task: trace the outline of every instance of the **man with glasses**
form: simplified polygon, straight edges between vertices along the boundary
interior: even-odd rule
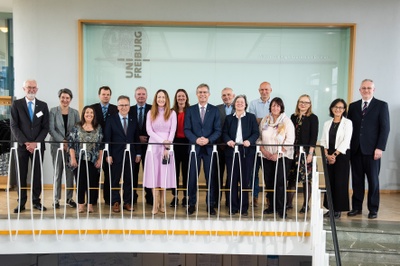
[[[92,105],[91,107],[94,109],[96,117],[98,123],[104,131],[108,117],[119,112],[116,105],[110,103],[112,92],[110,87],[106,86],[101,86],[98,91],[98,95],[100,102]],[[110,203],[110,189],[109,168],[105,157],[104,156],[103,165],[104,180],[103,187],[103,197],[106,204],[109,205]]]
[[[270,95],[272,91],[271,83],[265,81],[260,84],[259,89],[260,98],[258,98],[250,102],[248,111],[256,116],[257,122],[259,124],[263,118],[269,114],[269,107],[271,99]],[[254,207],[258,207],[259,182],[259,176],[258,174],[261,163],[261,158],[257,156],[256,164],[256,168],[254,174],[253,172],[254,178],[253,204]]]
[[[32,162],[31,168],[34,168],[33,181],[33,189],[31,194],[32,198],[32,208],[46,212],[46,207],[42,205],[40,199],[42,184],[41,170],[42,166],[39,159],[39,153],[35,153],[35,158],[32,157],[39,142],[41,145],[40,152],[43,159],[45,147],[44,141],[49,131],[49,111],[46,103],[37,99],[36,94],[38,89],[36,80],[26,80],[23,85],[23,89],[25,93],[25,97],[14,101],[11,107],[11,119],[10,124],[13,140],[18,142],[19,178],[19,186],[20,190],[18,202],[18,206],[14,209],[14,213],[24,212],[27,199],[27,180],[28,176],[29,158]]]
[[[189,175],[188,180],[188,191],[189,199],[187,213],[190,215],[194,213],[196,209],[195,206],[197,202],[197,188],[198,176],[197,174],[200,170],[201,161],[203,161],[203,168],[207,186],[211,188],[210,189],[207,194],[206,199],[208,211],[210,215],[216,215],[216,212],[214,208],[215,201],[214,194],[215,187],[211,179],[216,177],[213,174],[214,170],[210,170],[211,157],[213,148],[210,144],[216,143],[221,134],[220,116],[219,113],[218,108],[208,103],[208,100],[210,93],[208,85],[203,83],[198,86],[196,92],[198,103],[189,107],[186,112],[184,124],[184,131],[185,135],[188,139],[190,144],[195,144],[195,150],[197,158],[197,163],[194,155],[191,154]]]
[[[353,216],[362,214],[362,208],[365,190],[365,177],[367,178],[368,186],[368,200],[367,204],[369,212],[368,219],[376,219],[379,208],[380,197],[379,186],[379,176],[382,154],[386,147],[388,137],[390,129],[390,123],[388,105],[386,102],[377,99],[373,97],[375,89],[374,82],[370,79],[363,80],[359,89],[362,99],[352,103],[349,106],[348,118],[353,122],[353,131],[350,148],[351,152],[352,187],[353,187],[352,204],[352,210],[346,215]]]
[[[140,152],[140,146],[131,144],[130,147],[130,158],[128,152],[125,152],[126,144],[139,142],[139,133],[137,123],[135,118],[129,115],[130,107],[130,100],[128,96],[123,95],[118,97],[118,103],[117,107],[119,112],[113,115],[108,118],[104,132],[104,141],[107,143],[114,143],[109,146],[110,155],[106,158],[108,163],[111,167],[111,187],[113,188],[111,196],[112,211],[117,213],[120,212],[121,200],[120,192],[119,191],[121,175],[123,176],[123,209],[134,212],[132,194],[131,169],[134,170],[135,164],[140,162],[141,153]],[[124,168],[124,172],[122,173],[122,168]]]

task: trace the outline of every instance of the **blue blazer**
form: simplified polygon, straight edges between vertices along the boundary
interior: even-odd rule
[[[207,108],[205,112],[204,123],[202,123],[200,115],[199,105],[197,104],[190,106],[186,111],[185,115],[184,128],[184,132],[190,144],[195,144],[198,137],[204,137],[209,139],[209,144],[213,144],[217,142],[218,139],[221,135],[221,131],[220,116],[218,108],[208,103]],[[207,154],[211,155],[212,151],[212,145],[206,145],[205,147]],[[196,145],[196,152],[199,153],[201,146]]]
[[[104,136],[104,142],[110,144],[109,147],[110,157],[111,155],[113,159],[113,163],[122,163],[123,158],[123,154],[126,147],[126,144],[131,143],[130,148],[132,159],[134,162],[136,155],[141,154],[141,150],[140,145],[132,144],[133,143],[139,143],[139,132],[137,124],[136,119],[129,114],[127,130],[127,135],[125,135],[123,127],[118,113],[108,117],[105,127]]]
[[[362,100],[354,102],[349,105],[348,119],[352,120],[353,126],[353,131],[350,148],[353,155],[360,149],[362,154],[367,155],[373,155],[375,149],[385,150],[390,129],[390,125],[388,105],[386,102],[373,98],[372,99],[363,117],[362,112]]]
[[[243,141],[247,140],[250,141],[251,145],[254,145],[259,136],[259,130],[256,118],[254,114],[246,112],[245,116],[241,118],[241,122]],[[223,132],[222,137],[224,144],[231,140],[235,141],[236,139],[238,123],[238,118],[232,114],[225,117],[225,122],[223,128]],[[244,155],[248,156],[254,156],[256,150],[255,146],[251,146],[244,149],[245,153]],[[234,148],[226,146],[225,155],[231,157],[233,156]]]

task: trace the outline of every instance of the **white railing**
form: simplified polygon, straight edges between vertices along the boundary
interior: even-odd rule
[[[25,212],[12,213],[11,192],[7,189],[6,198],[1,201],[7,203],[7,216],[0,220],[0,241],[3,245],[0,254],[82,252],[82,246],[85,252],[147,252],[185,253],[232,254],[299,255],[313,257],[313,265],[328,265],[328,257],[325,252],[325,233],[322,226],[321,194],[319,188],[319,174],[316,169],[317,157],[314,156],[311,207],[311,211],[300,215],[296,208],[288,212],[288,217],[278,218],[276,214],[270,215],[263,214],[263,208],[249,207],[249,217],[242,216],[241,212],[236,215],[230,215],[223,209],[219,197],[217,215],[211,215],[205,211],[204,197],[199,197],[201,188],[198,186],[196,214],[191,216],[179,209],[165,206],[166,212],[162,215],[151,215],[151,207],[146,206],[143,198],[142,205],[138,204],[134,212],[121,210],[118,214],[112,213],[111,207],[103,207],[102,201],[98,202],[97,212],[81,214],[77,211],[71,211],[64,207],[58,210],[52,210],[52,215],[31,208]],[[47,193],[43,186],[43,170],[42,173],[42,202],[54,197],[53,193]],[[17,145],[11,147],[10,158],[14,157],[18,166]],[[128,145],[123,156],[131,156]],[[296,187],[294,206],[297,206],[297,185]],[[22,189],[31,190],[32,188],[19,187],[18,194]],[[218,157],[216,146],[212,155]],[[34,159],[37,159],[39,152],[34,152]],[[262,182],[262,196],[266,192]],[[19,171],[17,171],[17,180],[20,180]],[[196,155],[193,146],[191,152]],[[64,184],[66,176],[64,172],[63,177]],[[141,190],[132,186],[132,190]],[[258,146],[256,157],[260,152]],[[236,147],[235,154],[240,153]],[[63,189],[65,196],[67,187]],[[105,151],[109,150],[106,144]],[[63,149],[61,143],[59,150]],[[122,181],[121,187],[116,189],[122,190]],[[29,212],[30,216],[25,215]]]

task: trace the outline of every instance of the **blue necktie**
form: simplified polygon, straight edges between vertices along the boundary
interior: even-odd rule
[[[102,106],[102,110],[104,122],[106,119],[108,108],[106,106]]]
[[[31,123],[33,120],[33,109],[32,108],[33,102],[29,101],[28,104],[28,109],[30,117]]]
[[[364,105],[362,109],[362,115],[364,116],[366,113],[368,106],[368,102],[364,102]]]
[[[139,112],[138,119],[139,127],[142,128],[143,124],[143,107],[141,107],[139,108]]]

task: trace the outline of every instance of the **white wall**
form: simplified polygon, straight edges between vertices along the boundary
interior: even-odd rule
[[[40,88],[37,96],[52,106],[58,105],[56,91],[62,87],[69,87],[77,97],[78,77],[78,33],[77,20],[82,19],[143,20],[172,21],[275,22],[312,23],[357,23],[357,29],[353,99],[360,99],[358,88],[360,81],[365,78],[373,78],[377,87],[375,96],[388,102],[390,107],[392,128],[387,149],[383,158],[381,174],[381,190],[400,190],[397,163],[400,157],[399,132],[395,115],[400,109],[400,91],[395,89],[400,87],[400,81],[395,74],[400,73],[400,16],[400,1],[394,0],[377,1],[373,0],[337,0],[333,1],[319,0],[300,1],[296,0],[248,0],[206,0],[202,1],[184,0],[150,0],[144,1],[122,0],[115,1],[99,0],[14,0],[13,10],[14,24],[14,38],[16,96],[22,97],[22,82],[28,78],[35,78]],[[78,98],[73,100],[72,106],[78,108]],[[260,81],[256,80],[253,87],[257,89]],[[265,80],[271,79],[266,73]],[[50,165],[49,154],[46,161]],[[51,180],[48,173],[47,182]]]

